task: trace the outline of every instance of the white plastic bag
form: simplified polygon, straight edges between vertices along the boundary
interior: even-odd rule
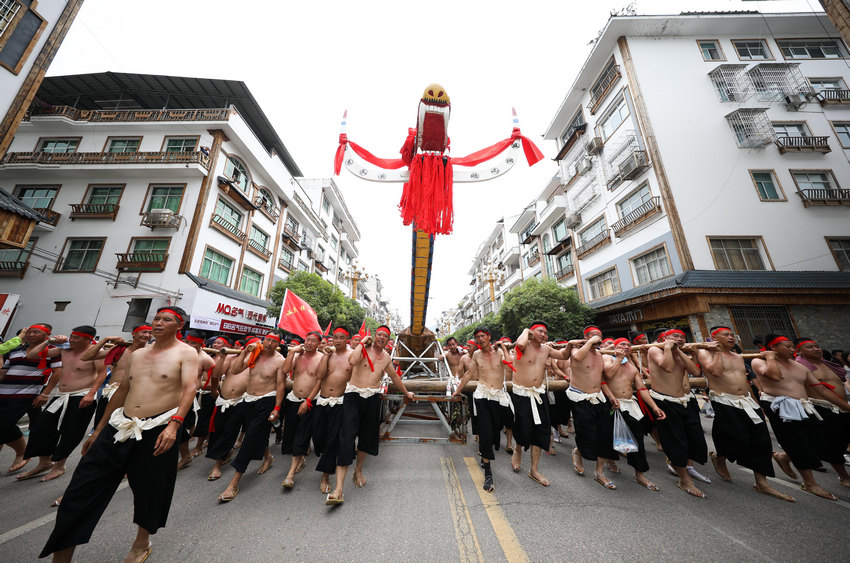
[[[614,409],[613,449],[618,452],[624,454],[632,453],[638,451],[638,447],[635,438],[629,429],[619,409]]]

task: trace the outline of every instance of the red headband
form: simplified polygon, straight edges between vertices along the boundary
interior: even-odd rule
[[[636,341],[642,337],[647,337],[646,334],[645,334],[642,333],[635,336],[632,342],[638,342]]]
[[[281,341],[281,337],[274,333],[269,332],[265,337],[266,338],[271,338],[276,340],[279,342]]]
[[[336,327],[331,333],[336,334],[340,332],[344,334],[345,334],[346,337],[350,338],[350,334],[345,328],[341,327]]]
[[[231,343],[224,337],[220,336],[216,338],[216,341],[220,341],[219,340],[223,341],[227,344],[229,345]]]
[[[624,343],[631,344],[628,338],[619,338],[615,340],[614,341],[614,345],[616,346],[622,343]]]
[[[506,342],[510,343],[511,341],[512,340],[508,337],[503,337],[499,339],[499,342]]]
[[[731,328],[727,327],[719,327],[710,333],[710,334],[713,339],[716,335],[716,334],[722,331],[727,330],[731,332],[734,332]]]
[[[671,329],[662,334],[665,337],[675,334],[678,334],[684,337],[686,336],[684,332],[682,330],[678,329]]]
[[[96,335],[83,332],[77,331],[72,331],[71,334],[72,335],[80,337],[87,337],[87,338],[91,339]]]
[[[478,347],[477,343],[473,340],[470,340],[466,343],[471,346],[475,346],[477,349]]]
[[[583,334],[584,335],[586,336],[590,331],[595,330],[600,332],[601,334],[601,330],[598,327],[594,326],[588,326],[588,327],[584,329]]]
[[[152,327],[148,325],[142,325],[133,330],[132,333],[134,334],[141,331],[151,331]]]
[[[28,328],[38,330],[44,332],[50,335],[52,331],[47,327],[43,325],[37,324],[33,325],[32,325]]]
[[[186,341],[197,344],[203,345],[205,341],[202,338],[190,335],[187,335],[185,338]]]
[[[766,347],[771,349],[774,345],[784,341],[789,341],[790,339],[784,336],[778,336],[772,340],[768,343]]]
[[[810,342],[816,342],[810,339],[806,339],[801,341],[796,345],[795,350],[799,350],[800,347],[804,344]]]
[[[157,313],[170,313],[174,315],[178,320],[179,322],[183,323],[184,321],[182,315],[171,309],[163,309]]]
[[[388,336],[391,334],[390,332],[387,328],[383,327],[378,327],[380,328],[376,329],[376,334],[379,332],[385,332]]]
[[[547,330],[548,332],[548,328],[544,325],[539,323],[531,326],[530,329],[532,331],[538,328],[543,328]]]
[[[603,344],[609,342],[617,342],[614,339],[609,337],[609,338],[604,339],[602,342]]]
[[[260,339],[259,338],[255,336],[256,337],[252,337],[245,342],[246,346],[253,343],[259,343],[260,341]]]

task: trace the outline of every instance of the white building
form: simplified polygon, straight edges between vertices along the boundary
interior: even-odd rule
[[[677,325],[699,339],[708,336],[707,326],[732,323],[749,349],[751,336],[768,332],[812,335],[833,346],[841,345],[850,329],[850,119],[850,53],[838,33],[824,14],[692,14],[611,17],[544,135],[558,143],[559,175],[543,191],[534,207],[522,215],[516,227],[552,255],[555,278],[577,287],[583,299],[598,311],[597,322],[610,334]]]
[[[267,296],[274,282],[294,270],[319,271],[330,279],[330,259],[355,254],[359,232],[332,180],[306,180],[244,83],[236,81],[114,73],[46,77],[0,168],[0,183],[49,219],[37,227],[27,251],[0,250],[0,272],[5,290],[22,295],[10,327],[40,321],[51,322],[58,333],[80,324],[93,324],[101,334],[119,333],[148,318],[159,306],[178,305],[190,314],[192,328],[237,333],[262,332],[276,323],[266,316]],[[338,222],[326,221],[325,198]]]

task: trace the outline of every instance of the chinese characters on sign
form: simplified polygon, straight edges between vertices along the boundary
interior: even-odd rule
[[[224,315],[234,317],[240,316],[244,319],[262,323],[267,322],[267,315],[258,311],[247,310],[237,306],[233,306],[219,302],[215,312]]]

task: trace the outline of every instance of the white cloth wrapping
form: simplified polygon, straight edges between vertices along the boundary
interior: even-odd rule
[[[535,387],[528,387],[513,383],[513,393],[518,396],[530,397],[533,420],[535,424],[541,424],[541,421],[538,409],[538,405],[544,403],[540,395],[545,392],[545,386]]]
[[[808,419],[809,415],[813,415],[819,420],[823,420],[809,399],[798,399],[786,396],[781,396],[777,397],[761,392],[760,399],[771,403],[771,409],[779,414],[780,418],[784,421],[800,421]]]
[[[343,404],[344,400],[344,395],[336,397],[323,397],[322,395],[318,395],[315,400],[317,406],[328,406],[332,407]]]
[[[812,398],[810,400],[813,405],[817,405],[830,410],[836,414],[840,414],[848,411],[844,411],[836,405],[826,400]]]
[[[351,384],[352,383],[347,383],[346,386],[345,393],[354,392],[359,394],[362,398],[367,399],[376,394],[380,394],[381,391],[380,388],[360,388]]]
[[[61,428],[62,423],[71,397],[82,397],[90,392],[90,388],[71,392],[59,392],[57,396],[53,398],[49,405],[45,408],[45,412],[56,413],[61,407],[62,411],[57,424],[57,429]]]
[[[260,396],[251,395],[246,392],[242,397],[242,401],[247,402],[254,402],[264,398],[272,396],[276,396],[276,389]]]
[[[220,411],[221,413],[225,412],[227,408],[233,407],[243,400],[246,394],[244,394],[237,397],[230,399],[226,399],[219,395],[216,399],[215,406],[220,407]]]
[[[637,400],[633,398],[627,399],[618,399],[620,411],[629,413],[632,418],[636,420],[641,420],[644,415],[640,408],[639,404]]]
[[[294,393],[294,390],[292,390],[285,396],[286,400],[297,403],[301,403],[305,401],[305,399],[297,397]]]
[[[675,397],[659,393],[655,391],[651,390],[649,392],[651,397],[657,401],[666,401],[678,403],[684,407],[687,407],[691,399],[691,395],[686,395],[679,397]]]
[[[601,390],[594,393],[584,393],[572,387],[569,387],[566,392],[568,398],[574,402],[587,401],[594,405],[607,402],[604,394]]]
[[[105,385],[102,391],[101,395],[102,399],[106,399],[108,401],[115,392],[120,387],[120,382],[110,382],[109,384]]]
[[[501,406],[510,408],[513,413],[514,408],[509,395],[504,388],[498,389],[494,389],[479,381],[475,390],[473,393],[473,399],[485,399],[499,402]]]
[[[755,401],[749,393],[745,396],[723,393],[718,393],[714,391],[709,391],[709,398],[711,403],[716,403],[744,410],[755,425],[764,422],[758,414],[760,408],[759,404]]]
[[[141,440],[143,431],[167,424],[170,420],[177,412],[179,407],[175,407],[170,410],[165,412],[154,418],[145,418],[129,417],[124,414],[124,407],[119,407],[114,410],[110,418],[109,423],[117,431],[114,437],[114,442],[124,442],[130,438],[137,440]]]

